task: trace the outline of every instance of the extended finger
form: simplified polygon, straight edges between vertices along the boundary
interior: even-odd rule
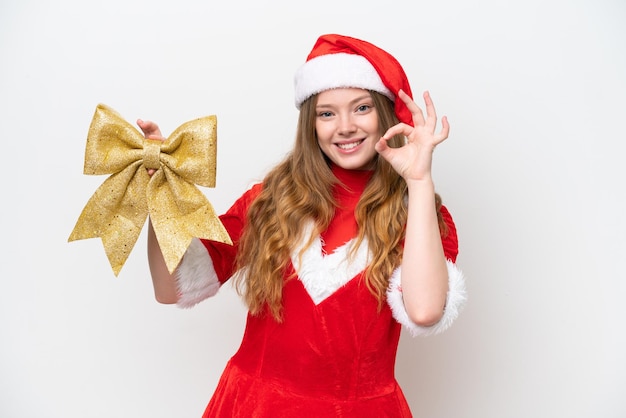
[[[444,140],[448,138],[450,127],[448,120],[446,116],[443,116],[441,121],[442,125],[442,128],[440,132],[436,137],[437,144],[438,143],[445,141]]]
[[[422,110],[411,98],[408,94],[406,94],[401,88],[398,93],[399,98],[403,101],[411,113],[413,119],[414,125],[423,125],[425,122]]]
[[[427,90],[423,95],[426,107],[427,119],[428,124],[434,128],[435,124],[436,126],[437,116],[436,111],[431,97],[429,92]]]

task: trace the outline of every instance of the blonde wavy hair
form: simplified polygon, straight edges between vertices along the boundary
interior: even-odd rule
[[[244,230],[240,239],[237,260],[237,269],[245,273],[235,276],[235,285],[253,315],[261,313],[266,305],[276,321],[282,321],[282,293],[285,280],[285,273],[290,264],[291,254],[297,244],[306,238],[309,242],[304,248],[311,244],[314,238],[327,228],[334,214],[337,204],[333,197],[333,187],[338,181],[331,172],[330,162],[318,145],[315,129],[317,94],[308,99],[302,104],[299,117],[294,148],[264,179],[262,191],[250,206]],[[376,155],[374,172],[358,203],[354,213],[360,231],[352,249],[352,254],[366,237],[373,257],[365,272],[366,286],[382,306],[392,271],[400,264],[407,216],[406,198],[407,186],[402,177],[382,158]],[[386,97],[374,91],[370,91],[379,119],[380,135],[398,122],[393,109],[393,103]],[[441,198],[436,194],[436,202],[440,228],[442,232],[446,229],[440,212]],[[304,224],[312,220],[314,228],[310,237],[302,237]],[[406,142],[404,136],[397,136],[388,142],[393,147],[401,146]]]

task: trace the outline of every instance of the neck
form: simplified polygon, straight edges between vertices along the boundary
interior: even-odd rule
[[[373,174],[374,170],[355,170],[345,169],[335,164],[331,164],[331,169],[333,173],[343,186],[354,191],[359,191],[359,192],[363,190]]]

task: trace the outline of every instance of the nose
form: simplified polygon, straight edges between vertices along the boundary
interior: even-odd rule
[[[346,114],[340,116],[338,120],[339,124],[338,129],[339,134],[343,135],[350,134],[356,131],[356,125],[354,120],[351,114]]]

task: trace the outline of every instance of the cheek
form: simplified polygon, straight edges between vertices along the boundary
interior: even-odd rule
[[[330,142],[330,138],[332,137],[332,133],[331,130],[329,130],[327,126],[322,125],[320,126],[316,126],[315,133],[315,135],[317,139],[318,144],[321,146]]]
[[[377,132],[381,137],[383,134],[383,132],[381,132],[382,128],[383,127],[379,125],[377,116],[374,116],[371,120],[369,126],[369,130],[372,132]]]

